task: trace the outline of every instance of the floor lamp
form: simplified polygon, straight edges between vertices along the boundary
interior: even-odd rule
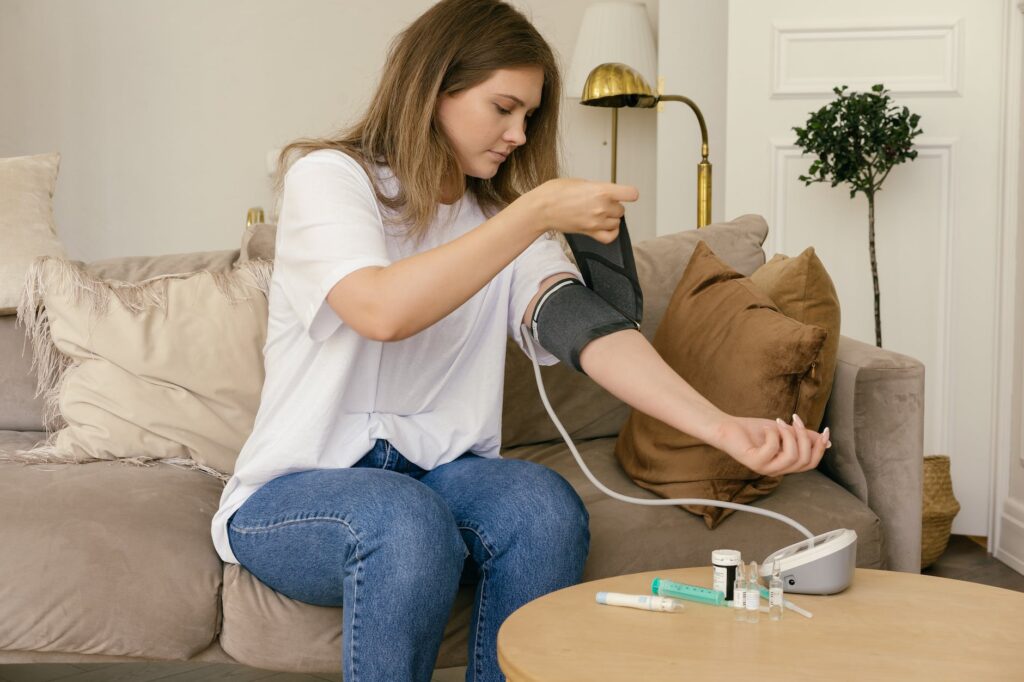
[[[584,91],[584,84],[594,68],[601,64],[612,62],[632,65],[638,73],[652,80],[657,74],[657,59],[655,41],[646,6],[642,3],[618,0],[591,3],[584,12],[570,65],[565,80],[565,92],[567,97],[578,100]],[[612,112],[611,142],[612,152],[610,177],[614,183],[617,178],[617,141],[618,111],[616,107]]]
[[[697,210],[697,223],[698,229],[711,223],[712,167],[708,159],[708,135],[704,117],[695,103],[687,97],[676,95],[661,95],[654,93],[642,75],[628,65],[620,63],[603,63],[592,69],[585,82],[581,99],[583,105],[613,108],[613,127],[612,150],[614,169],[617,145],[615,125],[617,112],[620,107],[643,108],[653,108],[663,101],[677,101],[688,105],[697,117],[702,137],[701,160],[698,164]]]

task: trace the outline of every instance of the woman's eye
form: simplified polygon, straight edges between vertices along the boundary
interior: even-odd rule
[[[499,105],[495,105],[498,111],[503,115],[507,115],[511,114],[511,111],[502,107]]]

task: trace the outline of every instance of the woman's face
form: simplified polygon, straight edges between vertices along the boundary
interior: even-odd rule
[[[438,121],[454,150],[463,173],[469,176],[484,179],[493,177],[509,153],[526,143],[526,120],[540,104],[544,78],[542,68],[535,66],[496,70],[489,79],[471,88],[452,94],[442,94],[437,105]]]

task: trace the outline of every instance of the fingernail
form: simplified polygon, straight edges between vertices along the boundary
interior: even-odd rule
[[[828,449],[832,447],[832,445],[831,441],[828,441],[827,446],[826,444],[826,449]]]
[[[802,420],[800,419],[798,415],[794,413],[793,416],[793,422],[796,423],[803,424]]]
[[[776,421],[779,425],[784,426],[785,426],[785,422],[782,421],[781,418],[776,418]]]

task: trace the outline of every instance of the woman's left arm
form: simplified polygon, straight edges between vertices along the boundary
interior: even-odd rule
[[[639,331],[624,330],[598,338],[586,345],[580,355],[580,364],[588,376],[611,393],[634,408],[723,451],[756,472],[767,475],[780,475],[815,468],[829,444],[827,429],[821,434],[808,430],[795,414],[792,425],[776,420],[735,417],[720,410],[692,387],[669,366]]]

